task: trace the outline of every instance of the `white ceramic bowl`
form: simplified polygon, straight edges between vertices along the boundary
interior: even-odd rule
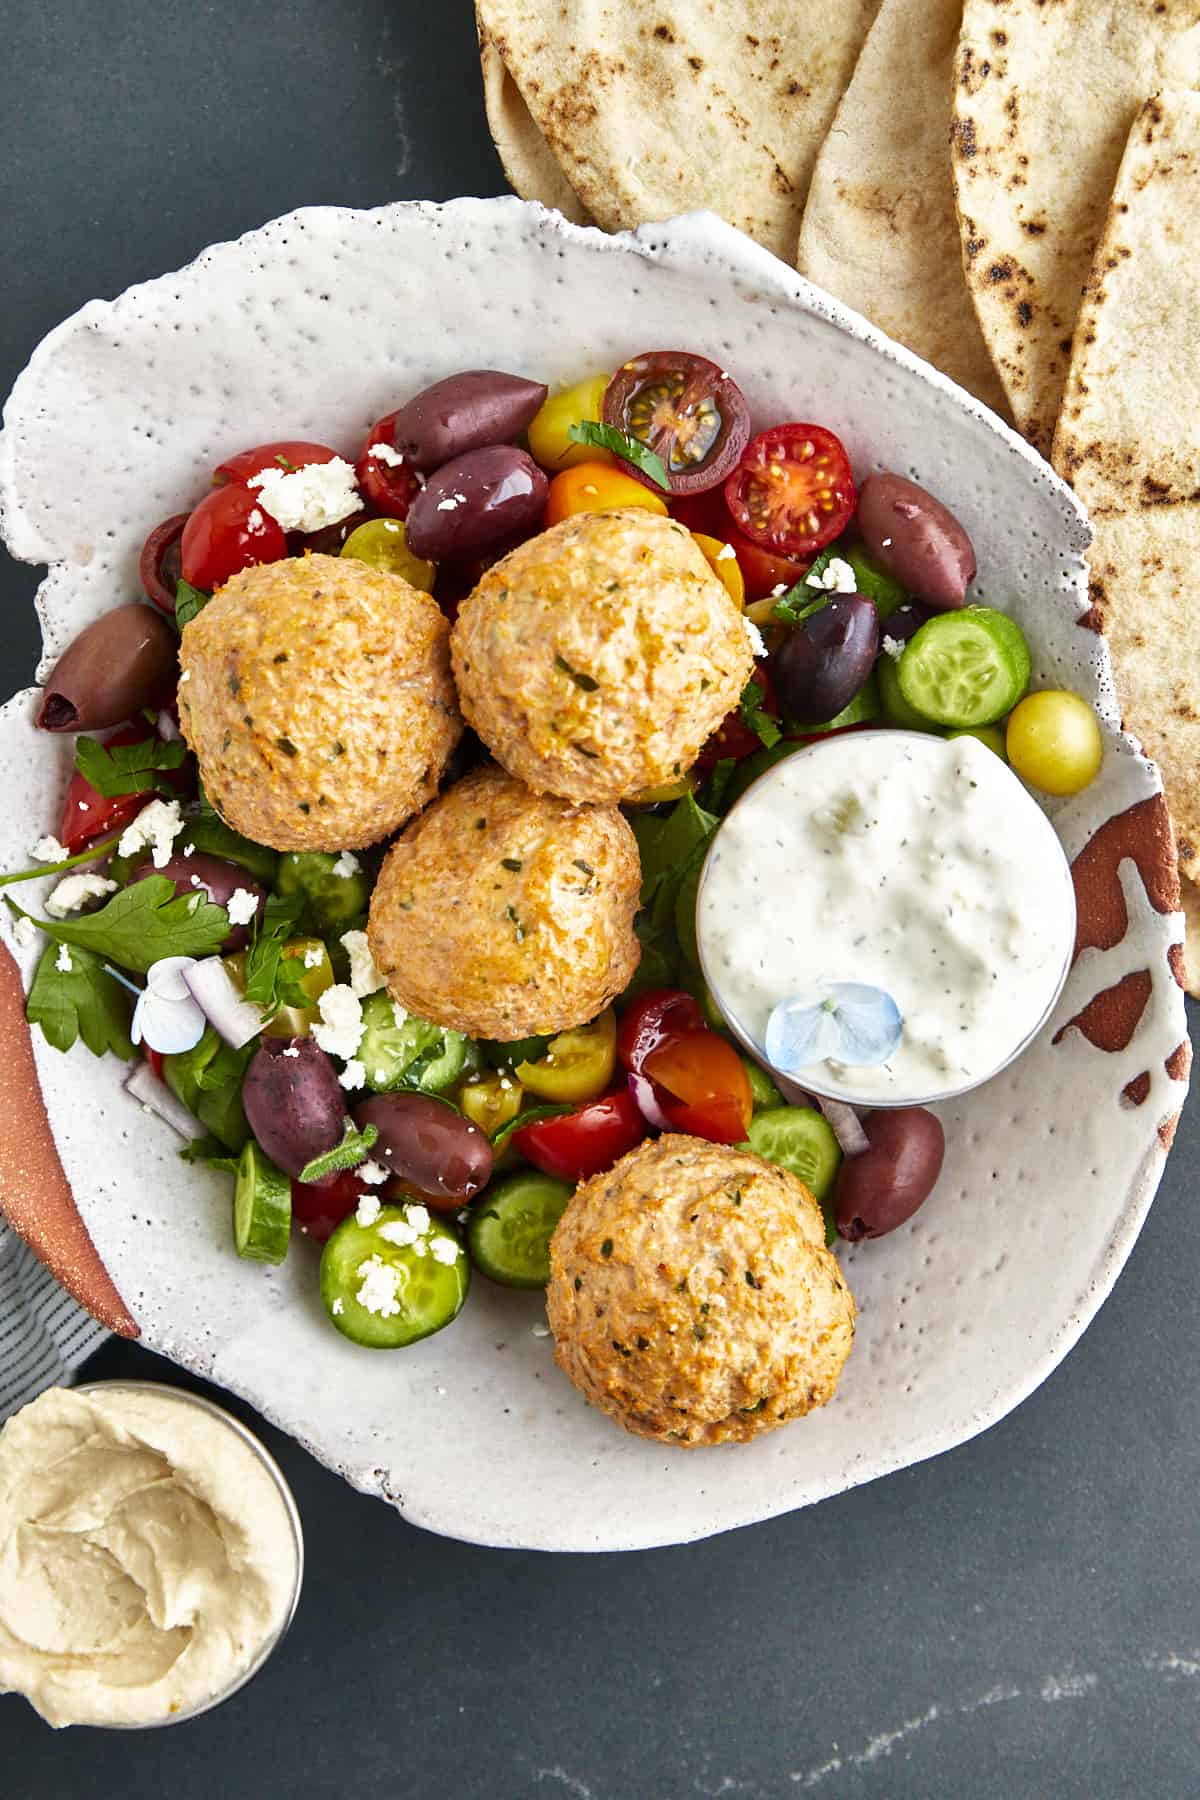
[[[4,540],[16,556],[50,565],[38,602],[49,656],[114,601],[135,594],[137,549],[150,524],[195,502],[223,453],[279,436],[357,445],[369,423],[435,377],[484,364],[563,384],[651,347],[692,347],[734,372],[758,422],[817,418],[843,436],[859,474],[884,465],[923,481],[963,519],[979,553],[979,594],[1011,611],[1032,637],[1035,685],[1070,684],[1100,708],[1108,753],[1096,783],[1052,814],[1077,876],[1083,944],[1051,1024],[1019,1062],[983,1089],[941,1109],[949,1148],[939,1187],[918,1215],[889,1238],[842,1252],[861,1310],[858,1340],[834,1404],[747,1447],[680,1452],[622,1434],[555,1371],[539,1298],[477,1282],[453,1328],[395,1355],[355,1350],[322,1317],[312,1248],[300,1241],[280,1270],[239,1261],[231,1248],[227,1178],[181,1163],[174,1138],[121,1095],[119,1066],[36,1044],[46,1105],[81,1214],[150,1347],[242,1395],[353,1482],[429,1528],[482,1543],[567,1549],[631,1548],[686,1540],[781,1513],[951,1447],[996,1420],[1040,1382],[1080,1334],[1115,1278],[1150,1202],[1185,1088],[1184,1002],[1167,964],[1182,923],[1161,911],[1163,807],[1157,773],[1117,727],[1104,644],[1086,625],[1085,523],[1075,499],[1033,452],[980,405],[716,218],[699,214],[618,238],[574,227],[536,206],[506,199],[297,213],[203,254],[193,266],[85,308],[42,343],[9,400],[0,448]],[[0,717],[0,783],[22,798],[0,818],[0,866],[13,869],[57,816],[72,746],[32,731],[34,695],[26,691]],[[1149,972],[1141,1016],[1111,1053],[1092,1043],[1095,997],[1141,969]],[[36,953],[17,950],[27,978]]]

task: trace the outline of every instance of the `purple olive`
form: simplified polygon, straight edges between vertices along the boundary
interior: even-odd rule
[[[826,723],[840,713],[861,689],[871,673],[880,645],[880,626],[874,602],[860,595],[838,595],[827,605],[791,630],[771,660],[771,674],[784,711],[790,719],[816,724]]]
[[[73,640],[56,665],[46,687],[36,723],[40,728],[54,732],[74,732],[104,728],[129,719],[143,708],[159,703],[171,692],[176,678],[178,639],[163,614],[142,604],[129,604],[104,613]]]
[[[886,1234],[910,1218],[927,1198],[937,1180],[943,1164],[945,1141],[942,1125],[932,1113],[918,1106],[874,1111],[862,1122],[869,1146],[859,1154],[844,1159],[839,1170],[834,1199],[837,1228],[841,1236],[853,1241]]]
[[[403,1183],[420,1193],[432,1207],[442,1210],[454,1210],[484,1187],[492,1174],[493,1154],[489,1139],[481,1130],[444,1103],[429,1096],[411,1093],[376,1096],[355,1107],[354,1120],[359,1129],[374,1123],[380,1135],[370,1155]]]
[[[348,1123],[343,1094],[334,1065],[314,1039],[307,1037],[263,1038],[246,1072],[242,1092],[243,1107],[251,1130],[268,1157],[289,1176],[298,1177],[308,1162],[330,1150],[341,1141]]]
[[[209,899],[219,905],[226,906],[236,889],[253,895],[257,903],[256,918],[261,919],[266,903],[266,890],[243,868],[221,858],[198,852],[190,856],[175,854],[159,869],[150,860],[141,864],[131,873],[130,882],[136,882],[153,875],[165,876],[175,884],[177,894],[205,891]],[[233,928],[221,945],[222,952],[229,953],[244,948],[249,938],[249,921]]]
[[[880,622],[881,638],[889,638],[896,642],[907,644],[924,623],[932,616],[928,610],[913,603],[905,603]]]
[[[872,474],[860,489],[857,522],[866,549],[880,567],[927,607],[937,612],[963,607],[967,588],[976,573],[976,556],[968,534],[949,509],[919,485],[893,472]]]
[[[392,415],[394,447],[418,470],[431,470],[480,448],[508,443],[524,432],[547,397],[547,385],[495,370],[472,370],[445,378],[413,397]]]
[[[468,453],[442,467],[414,497],[406,521],[407,544],[415,555],[435,562],[476,557],[505,540],[515,537],[539,523],[548,493],[548,478],[524,451],[508,445],[497,445]]]

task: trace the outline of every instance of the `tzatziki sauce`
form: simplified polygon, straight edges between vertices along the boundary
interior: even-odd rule
[[[763,1061],[770,1015],[784,1002],[819,1003],[832,984],[867,984],[892,997],[902,1018],[900,1041],[886,1061],[872,1066],[826,1058],[784,1073],[821,1095],[878,1106],[944,1098],[981,1083],[1010,1061],[1044,1022],[1065,981],[1075,938],[1075,911],[1070,869],[1051,823],[1006,764],[979,741],[891,729],[839,734],[788,756],[760,778],[733,807],[713,839],[697,895],[697,935],[702,967],[713,998],[735,1033]]]

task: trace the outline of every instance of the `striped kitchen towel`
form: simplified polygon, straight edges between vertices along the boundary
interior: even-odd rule
[[[76,1369],[110,1334],[75,1302],[9,1226],[0,1217],[0,1423],[50,1385],[69,1383]]]

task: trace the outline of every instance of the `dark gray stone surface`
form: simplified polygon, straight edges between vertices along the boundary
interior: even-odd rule
[[[293,1482],[306,1524],[310,1562],[304,1603],[290,1638],[255,1684],[208,1719],[164,1733],[52,1735],[17,1699],[0,1700],[0,1790],[18,1800],[113,1793],[134,1800],[364,1795],[447,1800],[771,1800],[788,1795],[1110,1799],[1200,1792],[1200,1539],[1196,1312],[1200,1259],[1193,1209],[1200,1167],[1200,1114],[1190,1110],[1150,1220],[1115,1293],[1069,1361],[1012,1418],[957,1452],[789,1518],[685,1549],[593,1559],[479,1551],[417,1532],[341,1484],[271,1429],[263,1433]],[[88,296],[110,294],[295,205],[503,191],[480,107],[470,6],[358,0],[55,3],[6,5],[0,81],[0,188],[5,257],[0,329],[0,388],[6,389],[41,334]],[[35,654],[32,570],[0,565],[5,691],[28,680]],[[93,1373],[178,1376],[144,1352],[116,1344],[97,1357]],[[1046,1196],[1046,1255],[1054,1255],[1054,1196]]]

